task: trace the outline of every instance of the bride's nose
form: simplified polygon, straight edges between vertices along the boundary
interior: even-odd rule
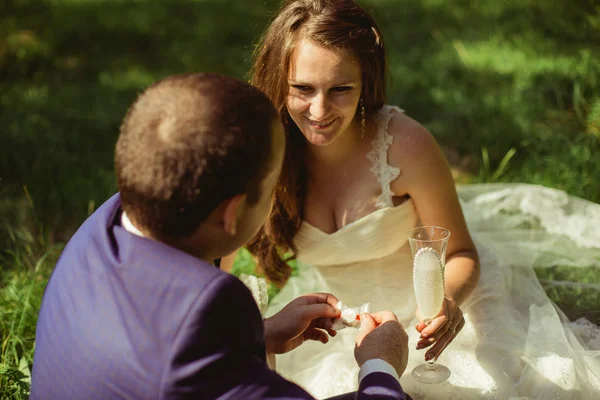
[[[316,120],[320,120],[324,119],[328,116],[330,108],[330,104],[328,100],[326,94],[320,93],[313,97],[310,107],[310,112],[312,119]]]

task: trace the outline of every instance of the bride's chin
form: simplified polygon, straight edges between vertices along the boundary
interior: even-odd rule
[[[307,132],[303,132],[306,139],[310,144],[317,146],[328,146],[335,142],[339,138],[340,134],[339,130],[335,130],[330,132],[317,132],[311,129],[308,129]]]
[[[324,135],[311,133],[310,135],[305,135],[306,138],[309,143],[316,146],[325,147],[330,145],[334,142],[337,137],[334,135]]]

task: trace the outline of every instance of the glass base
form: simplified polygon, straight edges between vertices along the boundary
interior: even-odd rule
[[[411,374],[413,378],[419,382],[423,383],[430,384],[440,383],[446,381],[450,377],[451,373],[449,369],[443,365],[439,364],[431,363],[427,363],[418,366],[414,368]]]

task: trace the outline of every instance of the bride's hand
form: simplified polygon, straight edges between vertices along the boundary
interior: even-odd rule
[[[264,320],[265,338],[267,353],[280,354],[288,352],[299,346],[306,340],[316,340],[326,344],[331,336],[335,336],[336,332],[332,327],[332,320],[339,316],[340,312],[335,306],[338,302],[336,297],[327,293],[316,293],[299,297],[289,303],[280,311],[271,317]]]
[[[421,322],[416,326],[417,331],[421,334],[421,338],[417,344],[417,350],[426,348],[433,345],[425,354],[425,360],[437,359],[441,353],[463,328],[465,323],[462,311],[452,299],[445,297],[440,313],[427,325],[422,322],[424,320],[417,307],[417,317]]]

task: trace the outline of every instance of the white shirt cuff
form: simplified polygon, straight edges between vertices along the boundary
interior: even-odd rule
[[[372,373],[379,372],[386,373],[393,376],[395,379],[399,380],[399,377],[395,369],[387,362],[381,359],[372,359],[366,361],[361,367],[359,371],[358,380],[359,385],[366,376]]]

